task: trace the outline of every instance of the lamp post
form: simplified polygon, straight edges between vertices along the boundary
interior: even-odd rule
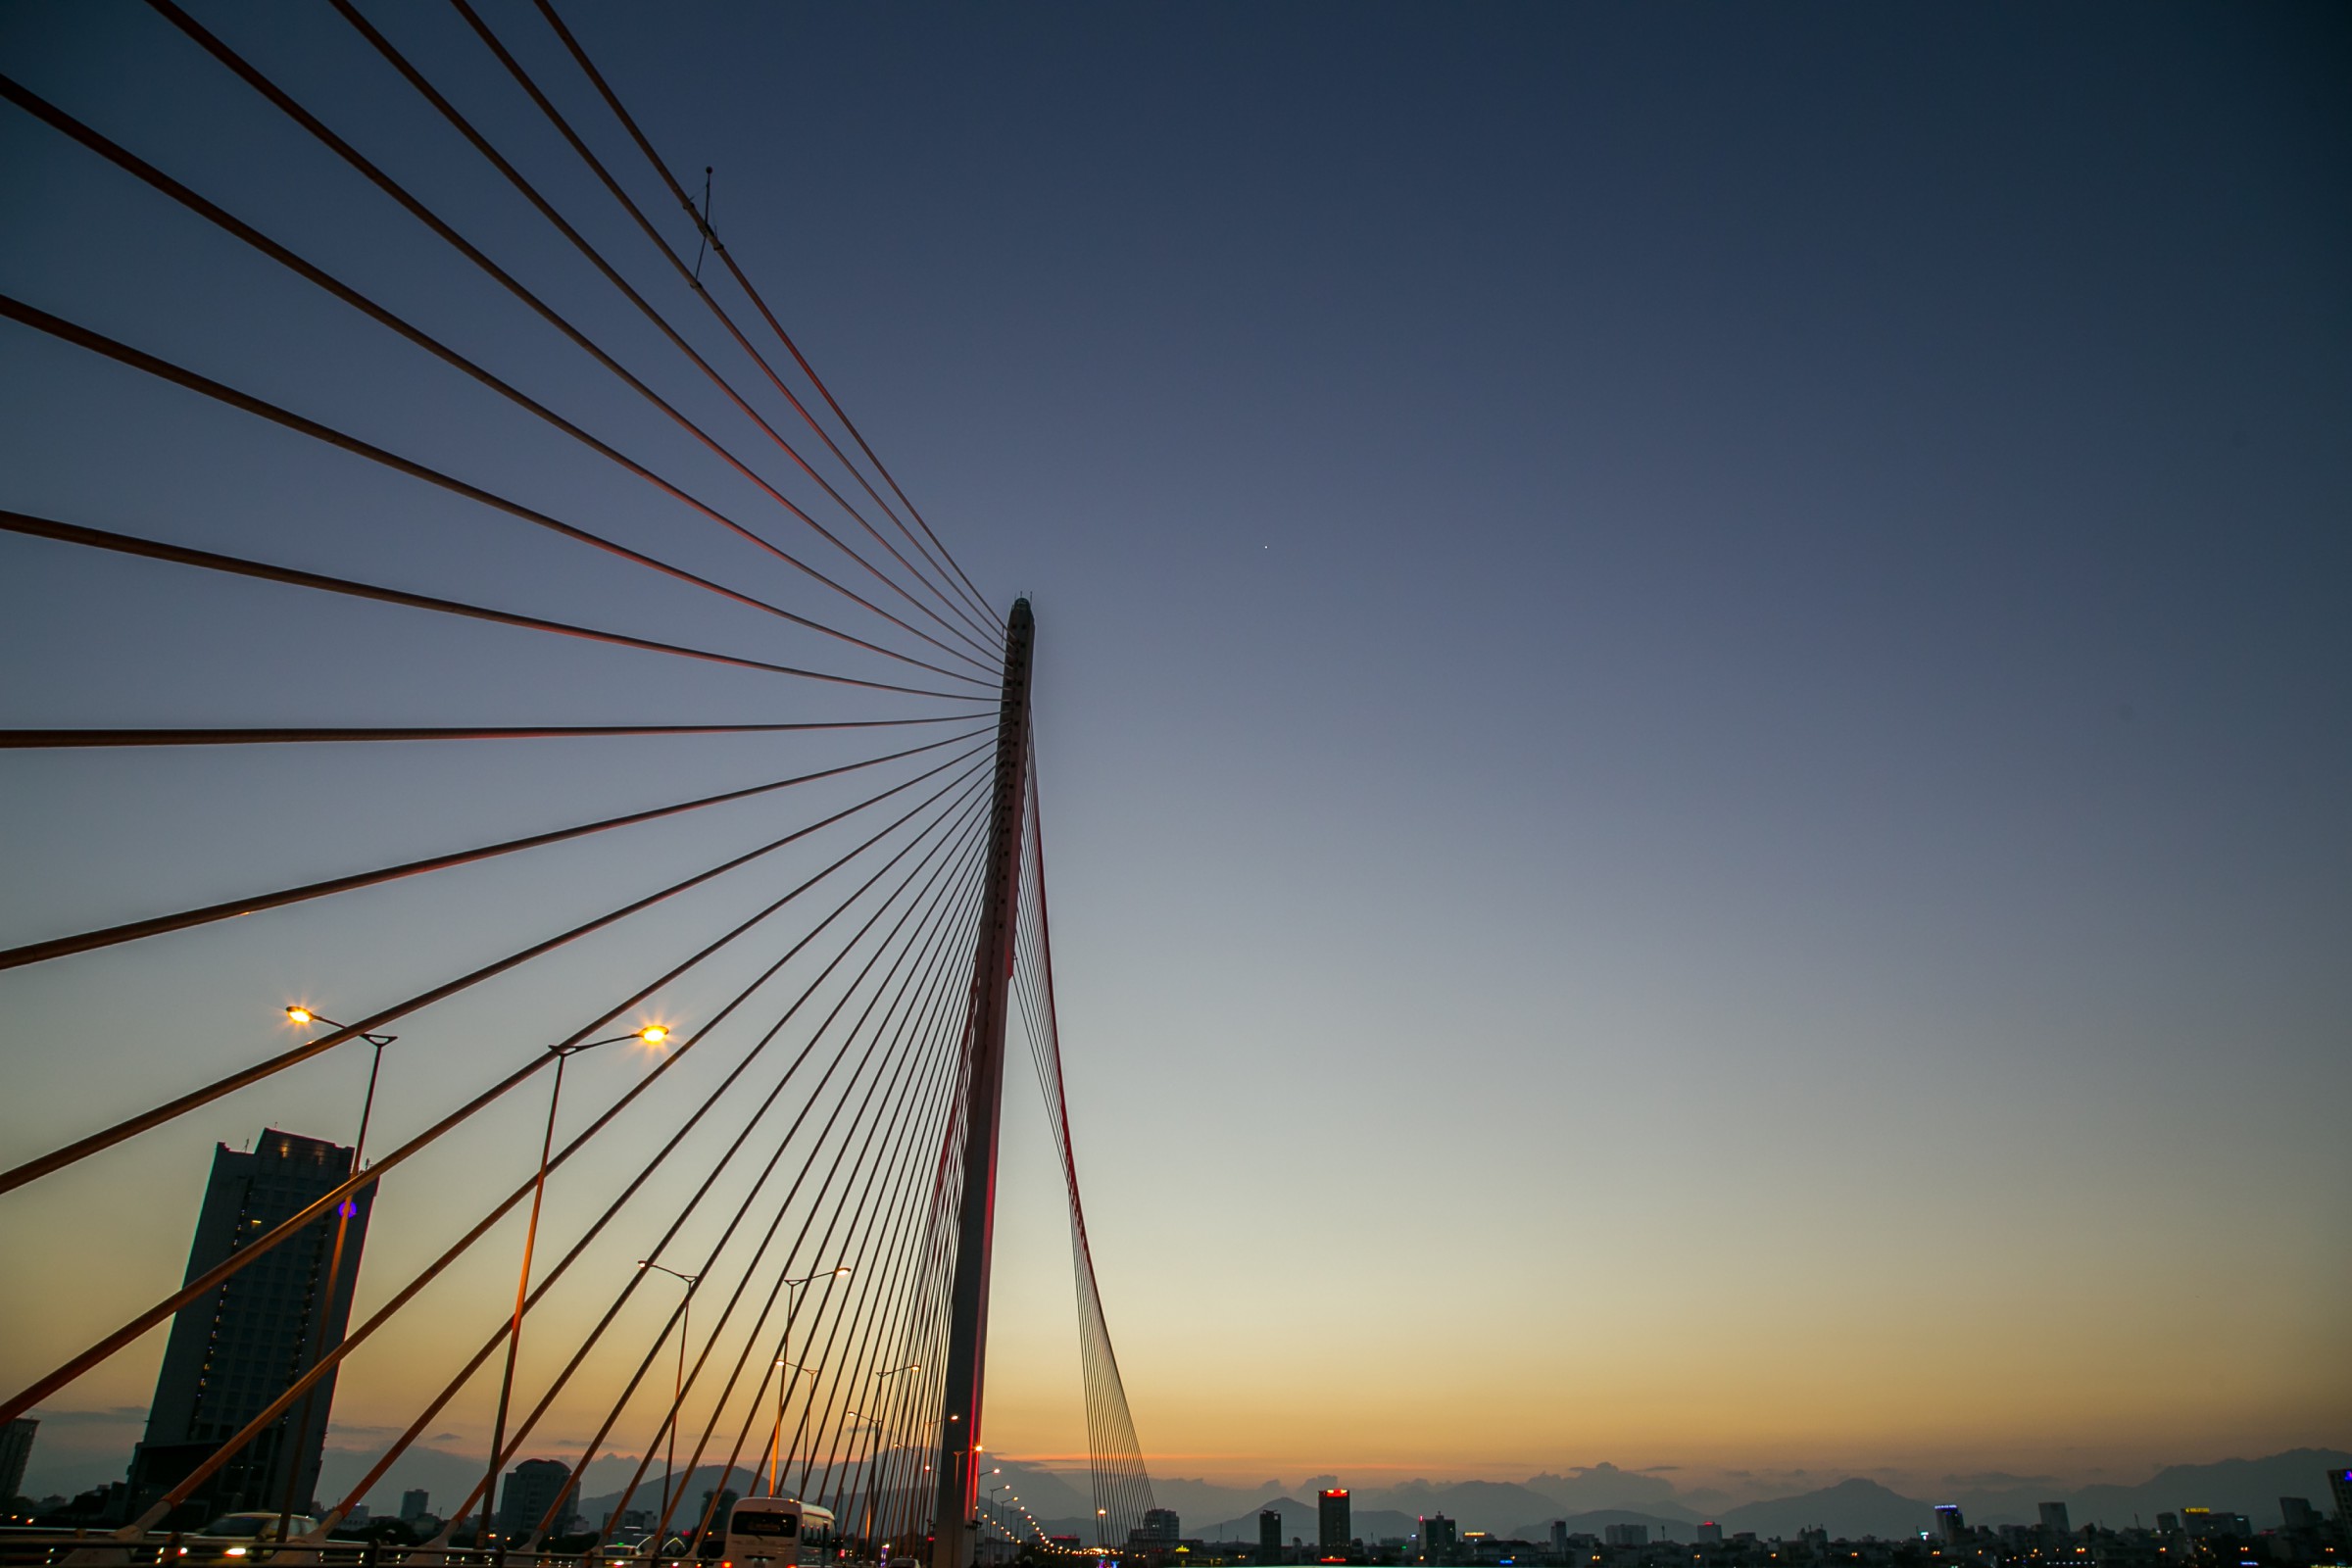
[[[360,1167],[380,1068],[381,1051],[399,1037],[390,1034],[362,1032],[356,1036],[371,1046],[374,1052],[354,1152],[353,1168],[356,1172]],[[300,1004],[284,1007],[284,1015],[291,1024],[306,1027],[316,1022],[339,1030],[349,1030],[350,1026],[325,1017]]]
[[[669,1029],[657,1023],[626,1034],[598,1040],[547,1048],[556,1064],[517,1284],[494,1423],[494,1432],[483,1494],[481,1517],[476,1536],[479,1546],[488,1547],[495,1532],[495,1506],[498,1476],[504,1456],[505,1434],[517,1359],[537,1228],[539,1224],[564,1068],[571,1055],[627,1040],[658,1047],[668,1037]]]
[[[701,1276],[681,1272],[650,1259],[640,1259],[637,1266],[641,1271],[650,1269],[682,1281],[685,1287],[685,1297],[681,1311],[679,1349],[676,1375],[673,1385],[673,1402],[666,1424],[668,1429],[663,1491],[662,1520],[665,1529],[672,1503],[671,1496],[676,1430],[682,1398],[683,1372],[689,1328],[692,1297]],[[657,1540],[656,1550],[661,1550]]]
[[[1009,1484],[998,1481],[993,1483],[986,1489],[989,1499],[989,1515],[1001,1533],[1010,1539],[1011,1533],[1004,1523],[1002,1506],[997,1500],[997,1494],[1007,1490]],[[1002,1467],[993,1467],[989,1473],[993,1476],[1002,1477]]]
[[[833,1280],[848,1277],[853,1270],[846,1262],[833,1268],[781,1282],[788,1291],[782,1348],[789,1353],[801,1288],[817,1279]],[[788,1379],[779,1377],[776,1421],[771,1437],[768,1483],[770,1497],[779,1495],[781,1423],[783,1418]],[[780,1369],[796,1367],[794,1363],[780,1357],[775,1364]],[[814,1371],[804,1366],[794,1369],[808,1373],[814,1380]]]
[[[808,1375],[813,1382],[815,1375],[813,1369],[780,1359],[773,1363],[778,1374],[776,1409],[767,1469],[768,1496],[780,1497],[779,1462],[781,1426],[793,1374]]]
[[[873,1483],[873,1472],[878,1457],[879,1438],[883,1428],[877,1421],[873,1426],[870,1437],[868,1453],[860,1474],[861,1486],[865,1495],[866,1534],[869,1544],[874,1537],[876,1528],[876,1494]],[[922,1370],[919,1362],[910,1362],[906,1365],[871,1374],[871,1381],[878,1385],[891,1378],[909,1372]]]
[[[349,1226],[358,1208],[356,1195],[337,1205],[337,1222],[325,1276],[326,1286],[311,1326],[307,1358],[298,1371],[307,1371],[323,1352],[326,1322],[332,1313]],[[295,1502],[303,1440],[313,1403],[313,1394],[306,1393],[290,1430],[281,1424],[279,1447],[286,1460],[286,1476],[277,1529],[281,1541],[288,1535]],[[381,1052],[398,1038],[388,1033],[361,1032],[357,1036],[372,1047],[373,1053],[351,1162],[351,1175],[358,1175],[363,1167],[365,1146],[380,1072]],[[319,1015],[299,1003],[283,1008],[287,1021],[300,1028],[319,1023],[340,1031],[352,1027]]]
[[[869,1476],[861,1471],[860,1478],[860,1489],[863,1494],[866,1517],[862,1526],[862,1543],[870,1552],[872,1542],[872,1521],[871,1506],[872,1493]],[[845,1418],[862,1423],[869,1438],[881,1430],[882,1424],[872,1416],[853,1410],[844,1410]],[[854,1440],[851,1453],[855,1457]]]

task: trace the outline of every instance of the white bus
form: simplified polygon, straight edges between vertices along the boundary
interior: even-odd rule
[[[831,1510],[792,1498],[743,1498],[734,1504],[727,1519],[722,1554],[724,1568],[813,1568],[833,1556],[835,1518]]]

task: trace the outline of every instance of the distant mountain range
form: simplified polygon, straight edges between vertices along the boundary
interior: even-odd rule
[[[2281,1496],[2304,1496],[2328,1508],[2327,1470],[2352,1466],[2352,1451],[2303,1447],[2261,1458],[2166,1467],[2140,1486],[2065,1487],[2052,1478],[1990,1476],[1968,1478],[1933,1498],[1910,1497],[1869,1478],[1853,1477],[1812,1492],[1747,1502],[1705,1514],[1727,1532],[1788,1538],[1807,1528],[1824,1528],[1834,1536],[1893,1538],[1932,1529],[1937,1503],[1957,1503],[1972,1524],[2034,1524],[2041,1501],[2065,1501],[2073,1523],[2121,1528],[2192,1505],[2245,1514],[2257,1529],[2278,1527]],[[1558,1519],[1573,1533],[1598,1534],[1610,1524],[1645,1524],[1658,1539],[1685,1539],[1701,1518],[1664,1478],[1603,1465],[1572,1475],[1537,1475],[1525,1483],[1414,1481],[1400,1486],[1355,1490],[1351,1498],[1351,1533],[1366,1540],[1413,1533],[1420,1517],[1443,1512],[1463,1529],[1540,1541]],[[1178,1508],[1187,1537],[1255,1541],[1260,1508],[1281,1511],[1285,1538],[1314,1539],[1317,1505],[1289,1495],[1272,1480],[1255,1489],[1222,1488],[1206,1482],[1174,1480],[1154,1485],[1163,1505]],[[1228,1516],[1203,1524],[1186,1505],[1203,1503]]]
[[[1352,1492],[1351,1533],[1366,1540],[1411,1535],[1422,1516],[1443,1512],[1462,1529],[1542,1540],[1553,1520],[1565,1520],[1571,1532],[1598,1534],[1609,1524],[1644,1524],[1659,1539],[1685,1539],[1701,1517],[1769,1539],[1819,1526],[1835,1536],[1892,1538],[1932,1528],[1936,1503],[1957,1503],[1976,1524],[2032,1524],[2042,1501],[2065,1501],[2073,1523],[2126,1527],[2191,1504],[2244,1514],[2258,1530],[2280,1525],[2279,1497],[2300,1495],[2328,1507],[2327,1470],[2352,1466],[2352,1450],[2301,1447],[2260,1458],[2165,1467],[2139,1486],[2064,1487],[2051,1478],[1997,1475],[1960,1479],[1938,1496],[1915,1498],[1862,1476],[1798,1494],[1756,1500],[1701,1514],[1664,1477],[1601,1465],[1568,1474],[1543,1473],[1523,1483],[1415,1481]],[[1319,1520],[1311,1490],[1304,1501],[1276,1480],[1240,1488],[1200,1480],[1165,1478],[1153,1482],[1159,1503],[1177,1510],[1188,1538],[1255,1541],[1262,1507],[1282,1513],[1284,1539],[1314,1540]],[[1092,1537],[1095,1518],[1082,1472],[999,1458],[983,1481],[1020,1498],[1049,1532]],[[426,1488],[436,1512],[448,1509],[480,1479],[479,1459],[422,1446],[411,1449],[369,1495],[370,1505],[387,1512],[409,1487]],[[616,1502],[636,1460],[610,1456],[591,1465],[579,1512],[595,1522]],[[329,1448],[319,1491],[337,1494],[361,1474],[368,1457]],[[681,1484],[690,1502],[718,1483],[718,1468],[707,1465]],[[643,1484],[659,1498],[662,1471],[657,1460]],[[1298,1490],[1330,1482],[1318,1476]]]

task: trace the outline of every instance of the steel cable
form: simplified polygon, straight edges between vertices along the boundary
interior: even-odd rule
[[[986,613],[987,599],[958,564],[856,426],[724,246],[698,217],[697,223],[733,278],[757,309],[873,466],[884,478],[971,595],[973,605]],[[547,0],[535,0],[542,15],[681,206],[692,214],[694,205],[572,33]]]
[[[608,1218],[640,1188],[683,1137],[716,1104],[718,1100],[768,1048],[799,1009],[832,971],[833,965],[828,963],[809,983],[773,1025],[768,1028],[745,1058],[710,1094],[650,1163],[614,1200],[608,1212]],[[699,1032],[698,1036],[707,1034],[777,974],[793,958],[803,952],[889,871],[890,867],[914,850],[926,832],[894,855],[837,906],[835,909],[804,935],[788,950],[765,969]],[[793,1060],[753,1116],[664,1233],[657,1250],[683,1225],[742,1145],[815,1050],[818,1042],[812,1038]],[[450,1397],[454,1396],[473,1368],[501,1343],[499,1336],[493,1336],[473,1362],[444,1390],[440,1397],[428,1405],[412,1426],[344,1500],[344,1509],[357,1502],[406,1447],[417,1438]],[[979,771],[976,767],[964,776],[970,779],[953,811],[967,818],[976,809],[977,776]],[[589,1341],[590,1345],[618,1311],[642,1278],[632,1273],[626,1286]],[[811,879],[809,885],[841,866],[879,840],[878,836]],[[570,1260],[568,1255],[549,1277],[551,1282]],[[585,1139],[584,1135],[566,1147],[566,1155]],[[573,1252],[583,1250],[590,1237],[584,1237]],[[519,1200],[522,1190],[518,1189],[509,1203]],[[939,820],[944,823],[952,818],[944,814]]]
[[[599,438],[380,304],[5,75],[0,75],[0,95],[316,286],[649,483],[668,496],[829,586],[839,587],[823,574],[672,481]],[[796,621],[851,644],[952,678],[974,679],[814,620],[795,616]],[[988,665],[877,610],[904,629],[984,672]]]
[[[172,1489],[130,1528],[136,1531],[152,1525],[189,1495],[211,1475],[328,1374],[532,1191],[533,1182],[526,1181],[501,1200],[456,1243],[411,1280],[359,1328],[347,1333],[338,1345],[323,1354],[275,1399]],[[656,1070],[549,1158],[547,1172],[555,1173],[710,1034],[798,952],[835,920],[933,831],[928,827],[854,890],[798,944],[719,1010],[662,1062]],[[763,1040],[665,1143],[571,1252],[550,1272],[540,1290],[532,1294],[533,1304],[620,1207],[666,1159],[726,1088],[747,1069],[766,1044]],[[736,935],[768,917],[880,839],[880,834],[755,915]],[[388,1464],[414,1436],[413,1432],[383,1463]],[[966,799],[977,794],[977,780],[965,789]],[[493,1349],[503,1336],[490,1342]]]
[[[149,5],[354,169],[589,355],[650,400],[716,455],[734,465],[732,455],[503,269],[251,64],[172,0],[149,0]],[[895,623],[905,626],[896,616],[797,559],[793,564],[835,591]],[[815,528],[815,521],[754,474],[754,482],[770,491],[792,513]],[[761,540],[762,546],[782,556],[780,548]]]
[[[768,1176],[773,1172],[776,1163],[780,1161],[789,1144],[789,1136],[785,1141],[780,1141],[758,1181],[746,1195],[734,1218],[729,1223],[718,1242],[714,1243],[710,1255],[696,1272],[695,1277],[698,1281],[708,1277],[715,1269],[717,1261],[751,1204],[764,1187]],[[545,1412],[569,1376],[579,1363],[581,1357],[575,1356],[572,1365],[566,1369],[563,1377],[544,1394],[538,1405],[529,1413],[524,1422],[512,1436],[508,1447],[496,1456],[496,1465],[501,1468],[512,1452],[518,1451],[538,1420]],[[844,950],[811,983],[802,1000],[812,994],[817,986],[821,985],[836,965],[856,950],[856,946],[872,928],[875,922],[888,912],[890,906],[898,901],[899,895],[911,885],[912,877],[921,874],[919,867],[877,908]],[[905,913],[876,947],[874,954],[867,960],[857,979],[852,981],[852,993],[871,971],[874,964],[880,961],[898,931],[904,927],[906,920],[912,917],[916,907],[926,893],[918,890],[913,902],[909,903]],[[466,1516],[467,1511],[481,1494],[481,1487],[478,1483],[473,1492],[469,1493],[450,1518],[442,1533],[445,1539]],[[942,860],[938,869],[932,873],[933,885],[943,890],[953,884],[940,882],[941,875],[954,860]],[[461,1372],[461,1379],[468,1375],[487,1356],[477,1355],[476,1359]],[[811,1046],[818,1040],[822,1039],[831,1021],[830,1016],[825,1024],[821,1024],[812,1039]],[[855,1028],[844,1035],[844,1051],[856,1041],[856,1032]],[[768,1101],[762,1104],[760,1114],[763,1115],[768,1105],[772,1103],[775,1097],[772,1093]],[[692,1389],[692,1381],[688,1380],[681,1391],[681,1396]],[[492,1337],[492,1345],[500,1343],[504,1330]],[[821,1092],[824,1083],[821,1079],[811,1095]],[[724,1320],[712,1331],[713,1341],[719,1329],[723,1329]],[[924,857],[926,863],[938,854],[936,849],[933,855]],[[943,839],[940,848],[945,849],[951,841]],[[678,1226],[673,1225],[667,1235],[674,1235]],[[757,1118],[747,1125],[746,1138],[749,1133],[749,1126],[757,1123]],[[771,1029],[767,1038],[772,1039],[776,1031]],[[783,1086],[780,1082],[776,1094],[780,1094]],[[797,1011],[800,1003],[796,1002],[793,1008]],[[661,1342],[658,1341],[655,1348],[657,1352]],[[777,1029],[781,1028],[783,1020],[780,1020]],[[697,1362],[697,1369],[699,1373],[701,1363]],[[739,1138],[736,1147],[740,1148],[741,1142]],[[837,1007],[833,1016],[839,1016]],[[666,1331],[662,1338],[666,1341]],[[654,1255],[659,1256],[659,1248]],[[629,1282],[632,1289],[635,1281]],[[894,959],[894,971],[897,964]],[[934,907],[938,905],[935,899]]]
[[[32,750],[460,741],[478,740],[712,735],[856,730],[970,721],[972,713],[915,718],[749,723],[357,727],[44,729],[0,729],[0,750]]]
[[[655,821],[888,763],[973,739],[987,731],[976,730],[886,756],[570,826],[341,876],[273,890],[157,916],[0,950],[0,971],[345,893],[564,842],[617,828]]]
[[[806,473],[936,596],[940,591],[887,542],[727,380],[674,327],[488,140],[349,0],[335,0],[336,9],[385,60],[627,299]],[[560,132],[700,294],[704,292],[559,112],[479,17],[461,5],[460,13]],[[778,491],[720,443],[657,397],[657,404],[690,429],[715,454],[933,620],[984,654],[987,648],[946,621]],[[983,630],[953,599],[941,599],[975,630]],[[734,325],[721,311],[718,318],[733,333]],[[654,396],[631,376],[631,385]]]
[[[988,749],[982,745],[875,796],[808,825],[422,992],[317,1039],[278,1054],[0,1174],[0,1194],[10,1191],[311,1058],[430,1004],[441,1001],[683,892],[723,875],[922,782]]]
[[[380,586],[0,509],[0,531],[198,567],[203,569],[477,619],[498,624],[743,668],[901,695],[933,697],[951,701],[987,702],[984,694],[935,691],[830,673],[553,620]],[[7,304],[0,300],[0,315],[7,314]]]
[[[805,1181],[817,1155],[821,1152],[834,1127],[838,1125],[841,1114],[847,1103],[846,1099],[837,1102],[817,1134],[809,1156],[792,1190],[788,1192],[779,1207],[779,1215],[798,1195],[801,1182]],[[590,1453],[601,1444],[612,1425],[618,1420],[627,1403],[634,1394],[634,1390],[651,1364],[651,1356],[653,1352],[649,1351],[647,1360],[641,1363],[639,1369],[614,1404],[612,1412],[590,1445]],[[683,1400],[684,1395],[691,1390],[693,1382],[692,1378],[682,1378],[678,1396],[670,1404],[662,1426],[654,1435],[656,1442],[674,1420]],[[629,1486],[624,1492],[622,1501],[614,1506],[616,1514],[625,1508],[627,1497],[633,1494],[636,1486],[642,1481],[644,1470],[650,1461],[651,1449],[649,1445],[647,1458],[640,1465]],[[714,1259],[741,1220],[740,1213],[735,1220],[731,1221],[727,1230],[711,1250],[710,1257]],[[707,1359],[710,1346],[715,1343],[715,1330],[711,1339],[707,1342],[704,1357],[697,1360],[695,1369],[698,1377],[702,1366]],[[812,1091],[808,1108],[814,1108],[814,1095],[822,1090],[824,1080],[820,1080],[816,1090]],[[838,1016],[840,1007],[837,1004],[833,1016]],[[827,1081],[833,1069],[828,1068]],[[777,1153],[779,1158],[781,1154],[781,1146]],[[582,1462],[583,1468],[586,1462],[585,1457]],[[854,1073],[852,1084],[856,1081]],[[706,1270],[710,1265],[706,1262]]]

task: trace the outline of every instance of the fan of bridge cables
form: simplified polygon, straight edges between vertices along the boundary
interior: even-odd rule
[[[199,1357],[186,1429],[146,1436],[194,1459],[133,1476],[122,1534],[170,1527],[336,1411],[318,1540],[420,1451],[476,1455],[472,1489],[445,1502],[443,1543],[474,1530],[519,1458],[563,1454],[567,1492],[501,1535],[538,1546],[600,1486],[602,1540],[636,1511],[662,1536],[706,1528],[728,1491],[821,1501],[869,1545],[921,1540],[934,1518],[975,1017],[975,978],[1005,655],[1004,621],[845,411],[689,189],[549,0],[487,17],[472,5],[198,15],[152,0],[105,35],[120,61],[25,46],[0,74],[9,160],[63,208],[0,271],[13,383],[43,388],[0,511],[0,545],[24,595],[10,731],[22,874],[0,941],[22,1040],[20,1092],[1,1112],[0,1233],[20,1258],[78,1232],[110,1237],[102,1261],[14,1272],[1,1418],[140,1398],[159,1355]],[[1067,1189],[1095,1506],[1113,1541],[1153,1503],[1096,1281],[1062,1088],[1035,766],[1027,768],[1014,988]],[[222,1252],[179,1268],[205,1159],[255,1133],[326,1163],[296,1200],[250,1194]],[[289,1272],[325,1296],[290,1367],[214,1365],[191,1324]]]

